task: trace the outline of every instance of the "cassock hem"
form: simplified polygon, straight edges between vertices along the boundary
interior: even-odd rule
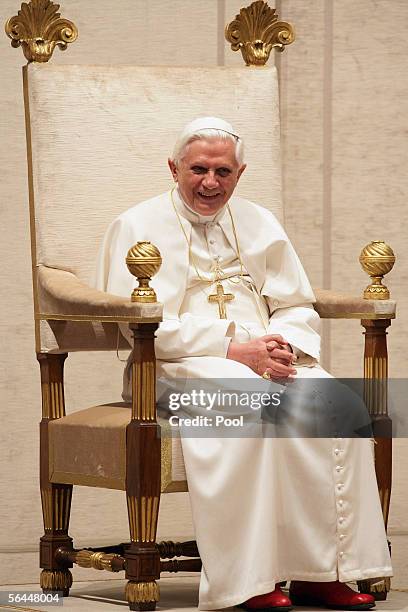
[[[292,574],[289,576],[277,578],[273,581],[262,583],[252,589],[216,601],[212,600],[205,603],[200,602],[198,606],[198,610],[215,610],[237,606],[255,596],[264,594],[273,591],[277,583],[290,581],[294,580],[314,582],[327,582],[339,580],[341,582],[348,582],[373,578],[390,577],[394,575],[391,567],[375,568],[363,571],[357,570],[347,572],[307,573]]]
[[[358,580],[363,580],[375,578],[390,577],[394,576],[392,566],[388,566],[380,568],[375,568],[368,570],[362,571],[358,569],[339,573],[339,580],[342,582],[348,582]]]

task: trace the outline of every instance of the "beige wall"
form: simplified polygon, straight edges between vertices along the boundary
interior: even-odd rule
[[[406,217],[407,172],[403,172],[404,154],[405,111],[408,83],[403,66],[406,62],[408,5],[404,0],[276,0],[283,17],[296,25],[297,42],[276,60],[281,69],[282,133],[286,225],[314,285],[361,292],[367,281],[357,262],[360,249],[370,240],[381,238],[389,242],[399,258],[388,283],[399,304],[399,316],[389,334],[391,376],[406,376],[406,360],[403,348],[408,342],[407,307],[403,295],[408,273],[405,263],[408,250],[403,229]],[[0,543],[0,583],[37,579],[36,554],[41,518],[37,484],[37,426],[40,416],[39,377],[34,355],[24,129],[20,68],[23,62],[22,51],[12,49],[4,35],[0,37],[0,186],[2,283],[0,381],[2,419],[0,455],[2,469]],[[223,26],[242,7],[242,0],[62,0],[62,14],[77,23],[81,37],[66,53],[55,52],[54,63],[110,63],[228,65],[242,62],[223,42]],[[74,493],[71,529],[77,545],[118,541],[126,537],[127,527],[123,494],[84,488]],[[115,399],[120,391],[122,366],[113,354],[89,356],[70,355],[66,368],[68,408]],[[325,363],[338,376],[358,376],[361,372],[362,340],[358,323],[336,322],[325,329]],[[405,542],[403,535],[408,533],[406,486],[408,447],[400,440],[396,447],[393,503],[390,529],[396,543]],[[171,495],[164,497],[161,532],[174,538],[191,532],[187,497]],[[20,4],[14,0],[0,0],[0,23],[15,14]],[[397,553],[397,585],[407,584],[399,547]],[[184,519],[181,528],[174,518],[176,508],[181,508]]]

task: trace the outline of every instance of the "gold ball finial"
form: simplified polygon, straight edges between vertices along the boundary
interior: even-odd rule
[[[361,265],[363,269],[372,278],[372,283],[368,285],[364,292],[364,299],[370,299],[385,300],[390,298],[390,294],[388,288],[382,284],[383,276],[391,271],[394,265],[396,259],[393,251],[390,246],[383,241],[376,240],[365,246],[361,252],[359,259]]]
[[[126,258],[126,264],[131,274],[137,278],[139,285],[132,291],[131,302],[137,302],[152,303],[157,302],[157,297],[153,288],[149,286],[149,282],[153,276],[157,273],[161,266],[162,262],[161,255],[157,247],[148,241],[142,241],[137,243],[129,249]]]

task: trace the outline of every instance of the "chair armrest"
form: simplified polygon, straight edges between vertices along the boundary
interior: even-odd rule
[[[358,296],[349,295],[329,290],[315,289],[316,302],[313,306],[321,318],[368,319],[394,319],[396,315],[396,302],[392,300],[368,300]]]
[[[37,319],[46,320],[121,322],[148,323],[161,322],[163,305],[159,303],[141,303],[131,302],[130,298],[125,298],[100,291],[92,288],[81,281],[71,272],[39,265],[37,277],[38,294],[39,302],[35,315]]]

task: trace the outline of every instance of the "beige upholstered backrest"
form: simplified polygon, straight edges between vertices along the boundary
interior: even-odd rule
[[[184,68],[117,66],[66,66],[50,64],[29,64],[27,71],[27,83],[32,151],[35,265],[40,264],[73,272],[81,280],[88,283],[93,275],[98,248],[106,228],[118,214],[137,203],[169,189],[172,183],[167,161],[177,134],[184,125],[197,116],[216,115],[227,119],[245,139],[247,168],[237,190],[238,194],[260,203],[281,216],[279,143],[279,116],[276,68]]]

